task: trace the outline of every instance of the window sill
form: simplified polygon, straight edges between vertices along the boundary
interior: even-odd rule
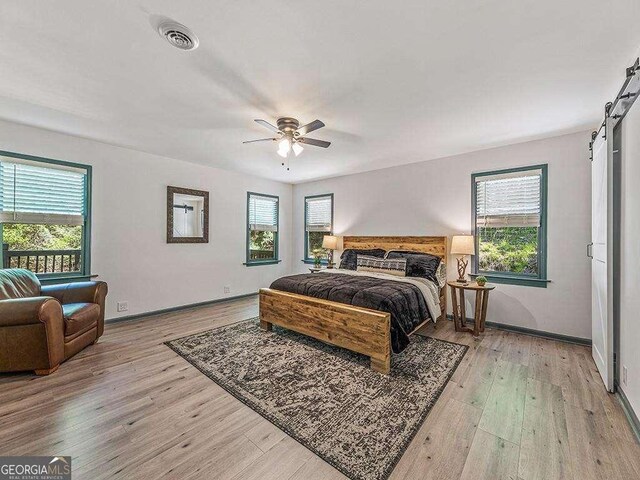
[[[255,266],[270,265],[277,264],[281,262],[281,260],[267,260],[263,261],[252,261],[243,263],[244,266],[251,267]]]
[[[483,276],[486,277],[489,283],[506,284],[522,286],[527,286],[541,288],[547,288],[547,284],[551,282],[550,280],[512,275],[506,275],[483,273],[472,273],[468,275],[474,279],[479,276]]]
[[[311,265],[315,264],[315,261],[313,260],[300,260],[304,263],[307,264],[311,264]],[[326,260],[322,260],[321,263],[321,265],[325,265],[325,267],[328,263],[328,261]]]
[[[37,275],[42,285],[50,285],[66,283],[73,283],[86,281],[90,281],[98,276],[97,274],[83,275],[79,274],[75,274],[56,276],[50,276],[46,274],[42,275]]]

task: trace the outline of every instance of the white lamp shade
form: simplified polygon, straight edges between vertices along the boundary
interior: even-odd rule
[[[475,255],[475,248],[474,237],[471,235],[457,235],[452,237],[452,241],[450,253],[454,255]]]
[[[324,235],[323,240],[322,247],[326,249],[332,250],[336,250],[338,246],[338,237],[331,235]]]

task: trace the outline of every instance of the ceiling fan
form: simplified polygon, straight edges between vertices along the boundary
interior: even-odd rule
[[[261,119],[256,119],[255,122],[263,126],[277,134],[276,137],[253,140],[243,142],[244,144],[257,142],[272,141],[278,142],[279,147],[277,154],[286,159],[292,150],[296,156],[300,155],[304,149],[302,145],[308,145],[326,148],[330,146],[330,142],[305,137],[305,135],[326,126],[322,121],[316,120],[300,127],[297,119],[289,117],[282,117],[277,119],[277,127],[266,121]]]

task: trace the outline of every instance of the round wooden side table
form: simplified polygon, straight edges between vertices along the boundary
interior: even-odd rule
[[[465,284],[454,281],[450,281],[446,283],[450,286],[455,330],[462,332],[472,332],[474,336],[478,336],[480,332],[484,332],[489,293],[496,286],[489,284],[480,287],[476,282],[470,282]],[[475,291],[476,299],[475,304],[474,329],[464,326],[466,320],[465,303],[465,290]]]

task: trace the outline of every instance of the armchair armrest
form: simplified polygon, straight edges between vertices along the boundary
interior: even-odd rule
[[[0,300],[0,338],[2,342],[1,348],[5,351],[0,351],[0,371],[6,370],[13,371],[16,363],[29,369],[35,364],[33,368],[50,370],[57,367],[64,359],[64,322],[61,304],[55,299],[50,297],[31,297],[27,298]],[[29,350],[30,339],[37,343],[42,334],[47,345],[43,360],[43,352],[33,352]]]
[[[81,282],[42,286],[41,289],[41,295],[51,296],[55,298],[63,305],[74,303],[94,303],[100,305],[100,316],[98,320],[98,337],[102,336],[104,329],[105,301],[108,290],[107,283],[100,281],[91,281],[87,282]]]
[[[107,283],[99,281],[91,281],[89,282],[80,282],[64,284],[48,285],[41,287],[41,295],[46,296],[50,296],[58,299],[61,304],[80,303],[95,303],[104,306],[104,302],[107,292]]]
[[[60,303],[53,298],[49,297],[31,297],[27,298],[9,299],[0,301],[0,327],[4,327],[35,324],[40,323],[49,323],[55,326],[59,326],[62,331],[63,328],[62,317],[62,309]]]

